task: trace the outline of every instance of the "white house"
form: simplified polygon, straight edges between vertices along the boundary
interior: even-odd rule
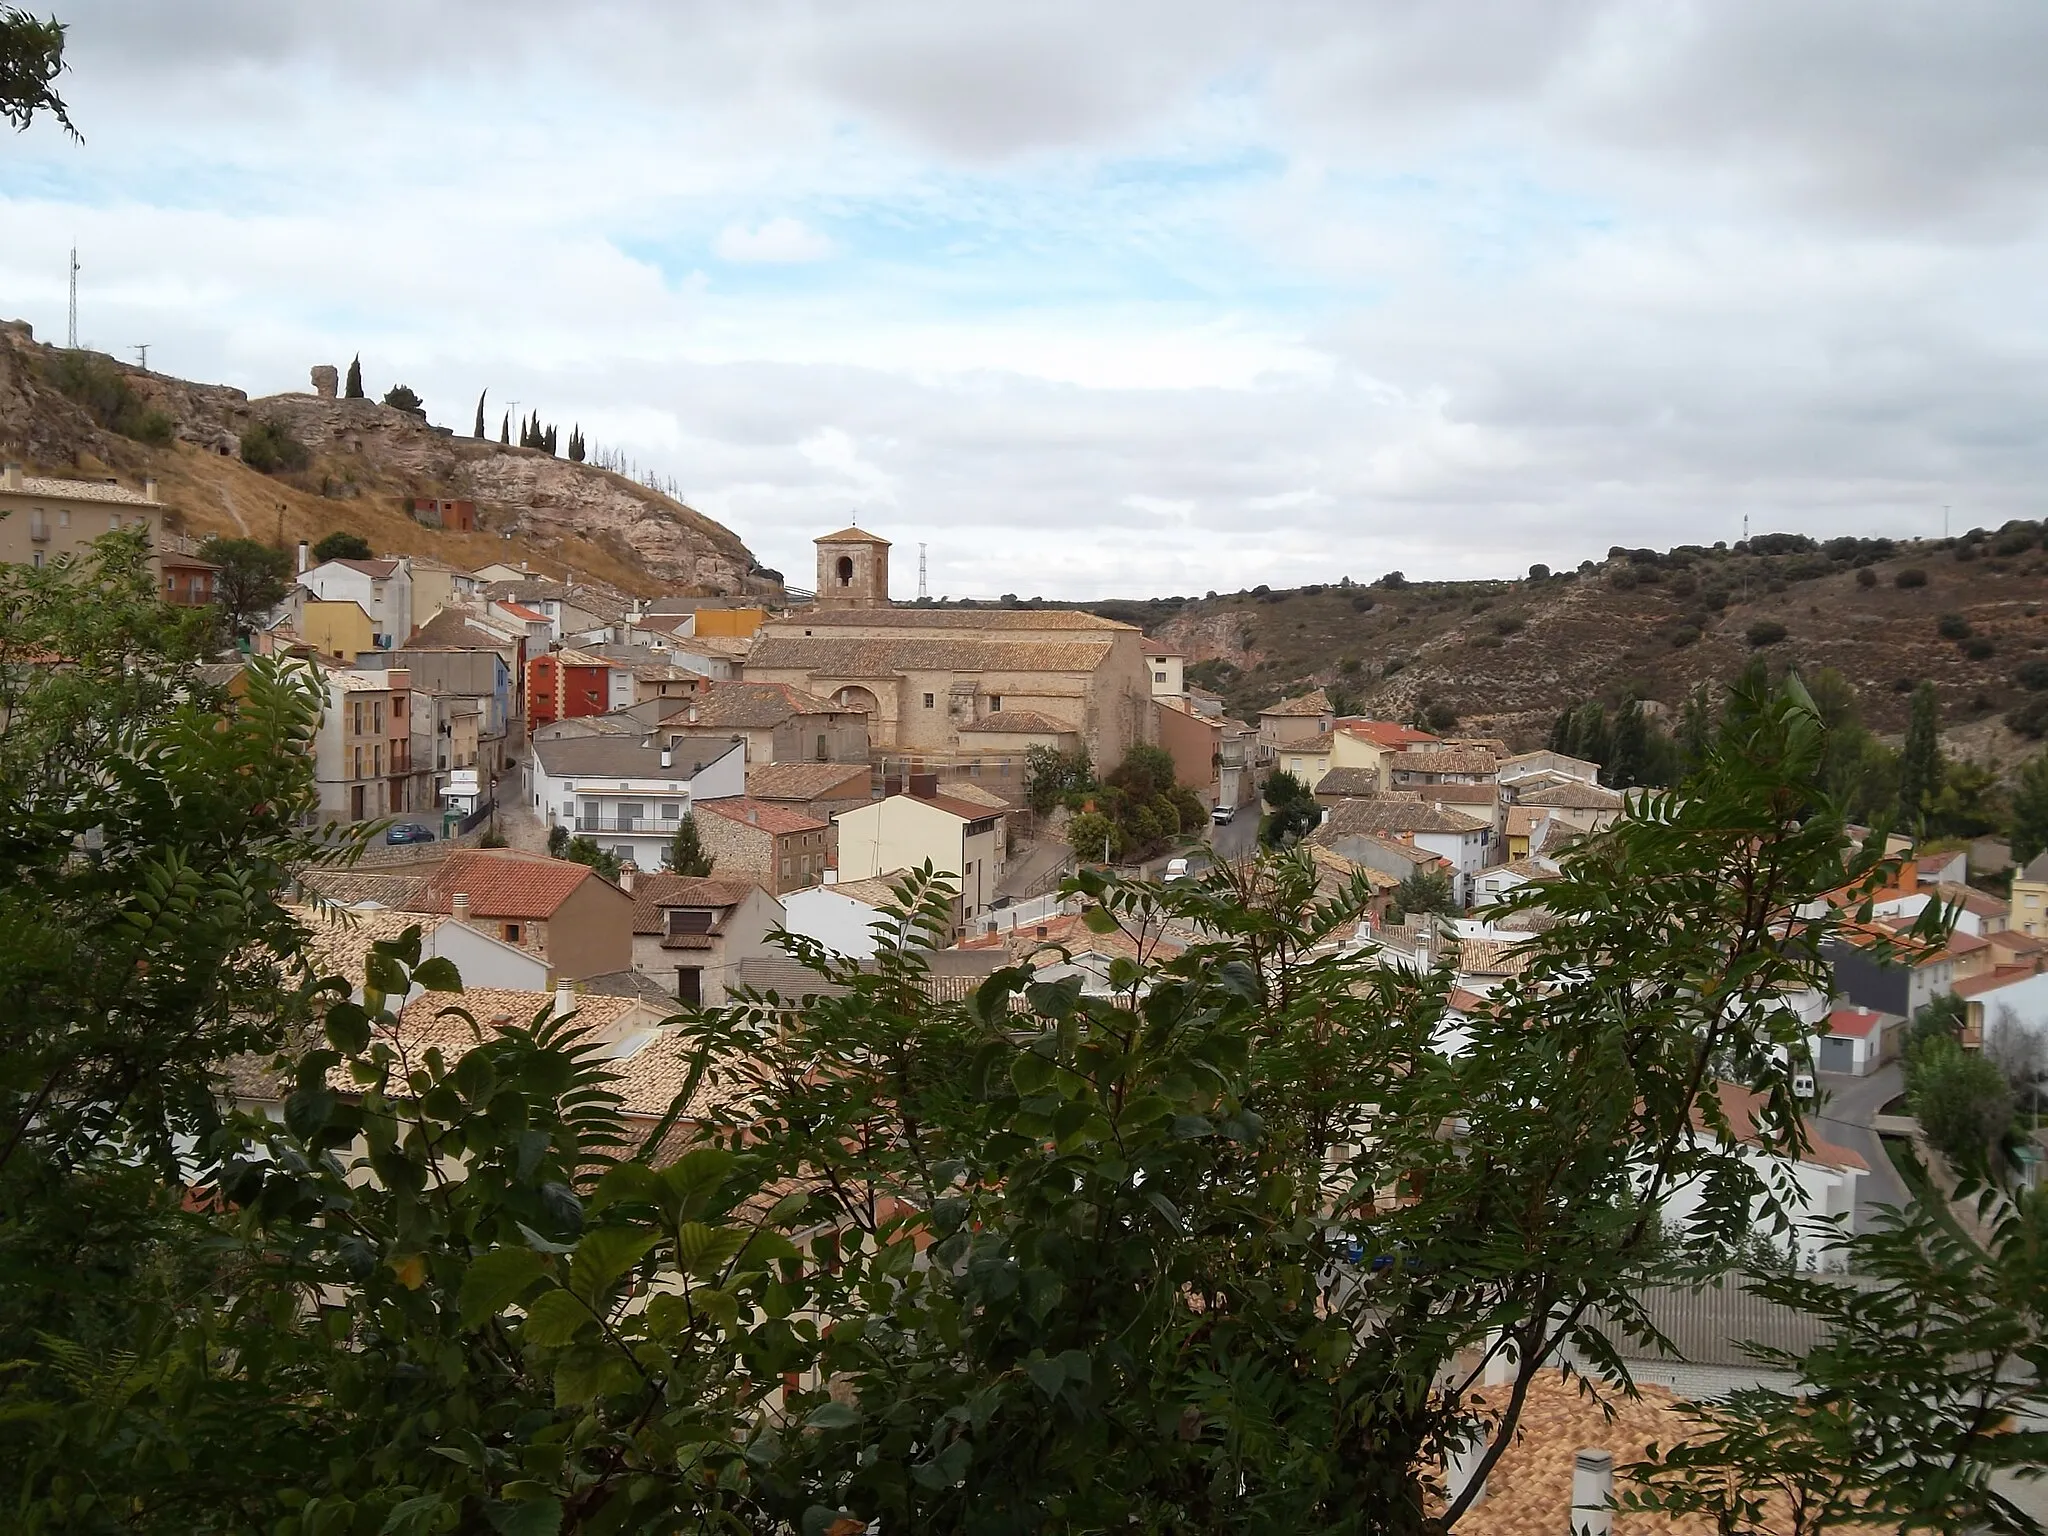
[[[1854,1233],[1858,1180],[1870,1170],[1862,1157],[1853,1150],[1821,1139],[1809,1124],[1807,1153],[1796,1159],[1773,1154],[1764,1148],[1757,1124],[1766,1102],[1763,1096],[1737,1084],[1718,1084],[1721,1105],[1743,1158],[1766,1184],[1775,1188],[1779,1180],[1788,1177],[1796,1190],[1792,1229],[1779,1233],[1764,1215],[1760,1197],[1753,1217],[1755,1236],[1782,1249],[1797,1268],[1816,1269],[1831,1261],[1826,1253],[1834,1236]],[[1660,1210],[1666,1223],[1676,1228],[1689,1225],[1699,1210],[1704,1191],[1697,1180],[1669,1191]],[[1706,1136],[1703,1120],[1695,1116],[1695,1135]]]
[[[694,741],[663,748],[646,736],[602,734],[532,742],[528,752],[533,808],[545,823],[587,836],[644,870],[659,870],[682,819],[697,802],[745,795],[745,755],[743,742]]]
[[[1831,1010],[1826,1016],[1823,1029],[1813,1037],[1810,1046],[1815,1067],[1820,1071],[1861,1076],[1874,1071],[1888,1053],[1890,1031],[1905,1022],[1897,1017],[1865,1009],[1846,1007]]]
[[[1483,868],[1473,879],[1473,903],[1475,907],[1484,908],[1502,900],[1529,884],[1548,880],[1559,872],[1558,866],[1550,860],[1533,857],[1524,857],[1505,864]]]
[[[381,560],[334,559],[301,571],[296,580],[323,601],[356,601],[371,618],[376,648],[388,650],[403,645],[411,634],[413,623],[412,580],[408,560],[402,558]]]
[[[882,908],[895,902],[891,887],[903,880],[907,871],[899,869],[877,877],[820,885],[790,892],[782,898],[784,913],[783,925],[788,932],[813,939],[832,953],[859,960],[873,959],[879,947],[872,926],[882,914]]]
[[[1492,823],[1450,806],[1423,800],[1345,799],[1331,807],[1323,825],[1313,834],[1314,840],[1362,863],[1376,865],[1372,859],[1352,853],[1346,843],[1354,839],[1395,841],[1440,857],[1449,868],[1456,902],[1462,906],[1471,904],[1474,878],[1491,863],[1495,842]]]

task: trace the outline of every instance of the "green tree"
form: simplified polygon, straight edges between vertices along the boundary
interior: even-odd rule
[[[2019,773],[2011,798],[2012,819],[2011,836],[2012,856],[2022,867],[2048,847],[2048,754],[2040,754],[2028,760]]]
[[[476,410],[473,432],[473,437],[480,441],[486,439],[486,430],[484,412],[484,407],[487,391],[482,391],[479,395]]]
[[[1709,689],[1705,683],[1698,683],[1688,693],[1682,711],[1678,740],[1680,769],[1684,775],[1696,772],[1705,759],[1712,739],[1713,727],[1713,711]]]
[[[547,851],[552,858],[561,859],[566,857],[572,833],[566,826],[555,824],[550,827],[546,841]]]
[[[1099,811],[1085,811],[1076,814],[1069,820],[1066,831],[1067,839],[1078,860],[1088,860],[1120,858],[1124,850],[1123,834],[1117,822]]]
[[[199,557],[220,567],[215,586],[215,600],[232,635],[248,634],[257,620],[283,600],[292,587],[293,564],[291,555],[251,539],[213,537],[201,543]]]
[[[1038,815],[1049,815],[1058,805],[1095,787],[1092,765],[1085,747],[1079,747],[1067,752],[1048,746],[1034,746],[1026,748],[1024,782],[1027,805]]]
[[[700,840],[698,827],[692,811],[682,817],[668,852],[668,866],[675,874],[699,878],[711,876],[715,859],[705,852]]]
[[[1632,788],[1651,782],[1649,731],[1639,700],[1630,695],[1616,712],[1608,742],[1608,754],[1603,763],[1606,781],[1614,788]]]
[[[501,445],[509,445],[510,441],[509,422],[509,411],[506,411],[501,420],[501,432],[499,441]]]
[[[1976,838],[2005,826],[2007,815],[1996,772],[1986,764],[1965,760],[1944,762],[1941,787],[1928,809],[1927,828],[1933,835],[1948,837]]]
[[[574,836],[569,841],[561,857],[569,861],[586,865],[607,879],[616,882],[622,873],[622,866],[617,854],[586,836]]]
[[[365,399],[359,353],[352,360],[347,371],[343,398],[352,399]]]
[[[300,472],[311,464],[310,450],[281,423],[274,420],[264,420],[254,424],[242,434],[239,443],[241,457],[244,462],[261,473]]]
[[[82,405],[98,425],[151,446],[166,446],[175,439],[176,423],[162,410],[147,406],[129,382],[127,374],[109,358],[80,349],[67,349],[51,354],[41,368],[46,379],[63,394]]]
[[[13,6],[0,7],[0,119],[19,131],[27,129],[39,111],[55,119],[75,141],[82,139],[54,85],[66,68],[63,58],[67,28],[53,18],[43,22]]]
[[[401,384],[390,389],[383,398],[383,404],[415,416],[424,420],[425,414],[423,402],[417,394],[408,386]]]
[[[1981,1177],[1987,1175],[1993,1152],[2012,1124],[2014,1104],[2011,1089],[1999,1067],[1979,1052],[1963,1050],[1954,1040],[1933,1037],[1916,1046],[1908,1073],[1908,1102],[1929,1142],[1959,1171]]]
[[[344,531],[336,531],[328,534],[313,546],[311,553],[314,560],[321,563],[337,559],[368,560],[374,558],[372,548],[367,539],[358,534]]]
[[[580,431],[580,424],[573,426],[568,445],[568,457],[572,462],[583,463],[586,456],[586,443]]]
[[[1911,701],[1908,724],[1899,760],[1898,798],[1900,826],[1916,830],[1923,826],[1930,807],[1942,789],[1943,763],[1939,740],[1939,704],[1933,683],[1923,681],[1915,688]]]
[[[1393,898],[1394,904],[1405,917],[1420,914],[1454,915],[1458,912],[1450,876],[1444,871],[1420,867],[1397,886]]]
[[[1291,847],[1316,827],[1320,821],[1321,809],[1308,786],[1290,772],[1280,771],[1269,776],[1261,790],[1262,798],[1269,809],[1260,824],[1259,839],[1263,846],[1274,849]]]

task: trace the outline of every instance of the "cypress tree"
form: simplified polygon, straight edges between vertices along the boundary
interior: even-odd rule
[[[347,372],[345,388],[345,398],[354,399],[365,399],[363,387],[359,353],[352,361]]]
[[[1617,789],[1635,787],[1645,782],[1648,765],[1648,741],[1647,728],[1639,701],[1630,696],[1617,712],[1610,734],[1606,776],[1609,786]]]
[[[1570,755],[1573,712],[1568,708],[1562,710],[1553,724],[1547,742],[1548,749],[1561,754]]]
[[[1939,706],[1934,684],[1922,681],[1913,693],[1909,718],[1899,761],[1899,813],[1901,829],[1916,829],[1922,824],[1928,808],[1941,788],[1943,764],[1939,744]]]
[[[572,462],[581,463],[585,461],[587,449],[585,442],[580,432],[580,424],[574,424],[572,428],[568,446],[568,457]]]
[[[557,452],[557,428],[555,424],[550,424],[545,430],[543,446],[546,452],[551,456],[555,456]]]
[[[677,875],[700,878],[707,877],[712,873],[714,861],[702,848],[694,813],[683,815],[668,852],[670,870]]]
[[[509,424],[509,409],[503,416],[501,423],[500,445],[510,445]]]
[[[473,435],[477,440],[484,440],[486,433],[484,410],[484,404],[487,391],[480,393],[476,411]]]

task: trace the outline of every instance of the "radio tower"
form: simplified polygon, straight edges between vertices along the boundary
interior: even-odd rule
[[[70,251],[69,274],[68,349],[77,350],[78,344],[77,274],[80,270],[75,244]]]
[[[918,585],[918,597],[920,601],[928,600],[928,591],[926,545],[921,542],[919,547],[920,551]]]

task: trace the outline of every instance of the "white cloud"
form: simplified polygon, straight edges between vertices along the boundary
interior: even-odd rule
[[[738,224],[728,225],[718,235],[714,248],[716,255],[726,261],[746,263],[808,263],[828,260],[836,251],[831,239],[794,218],[776,217],[751,228]]]
[[[0,308],[62,333],[65,251],[80,241],[84,334],[110,351],[147,338],[153,365],[262,392],[305,387],[307,366],[361,354],[374,383],[410,382],[438,420],[465,427],[480,388],[663,472],[796,580],[811,568],[810,538],[854,509],[900,544],[929,543],[935,590],[983,594],[1192,591],[1380,574],[1501,575],[1634,544],[1733,536],[1741,521],[1813,531],[1924,532],[1948,502],[1960,527],[2040,513],[2048,414],[2048,94],[2037,90],[2048,12],[2030,0],[1810,0],[1452,0],[1262,5],[1226,0],[1049,0],[1030,9],[784,0],[747,8],[619,2],[603,9],[604,78],[564,51],[534,0],[421,7],[369,0],[345,13],[233,0],[72,0],[70,100],[86,145],[38,128],[0,151]]]

